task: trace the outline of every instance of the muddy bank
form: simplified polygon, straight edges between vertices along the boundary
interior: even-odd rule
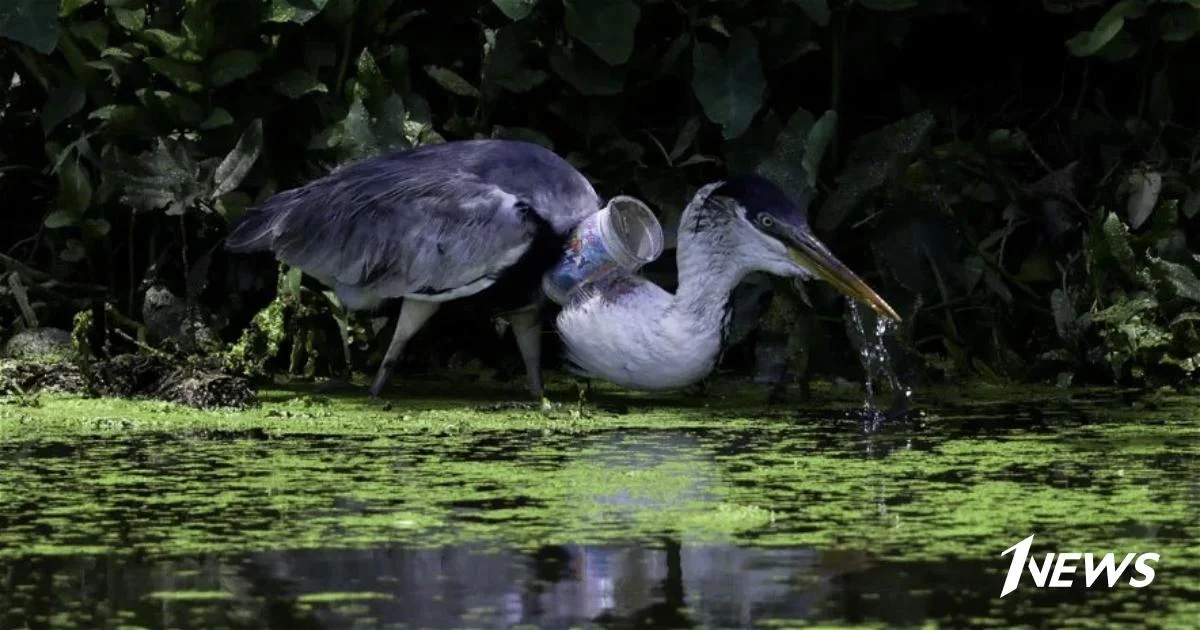
[[[164,357],[142,354],[126,354],[89,364],[85,368],[74,362],[63,360],[44,360],[0,359],[0,395],[29,396],[44,392],[126,398],[163,400],[202,409],[223,408],[244,408],[256,404],[255,390],[248,378],[226,372],[216,361],[196,361],[181,365]]]

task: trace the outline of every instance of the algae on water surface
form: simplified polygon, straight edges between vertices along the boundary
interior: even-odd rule
[[[730,601],[756,602],[752,622],[882,623],[1004,626],[1137,616],[1153,624],[1185,626],[1200,613],[1200,524],[1200,411],[1186,398],[1127,402],[1117,393],[1073,397],[1057,391],[974,391],[926,408],[927,417],[864,435],[851,402],[833,402],[806,412],[750,405],[735,392],[698,401],[601,394],[590,415],[491,409],[438,396],[385,408],[359,400],[267,393],[261,410],[203,413],[166,404],[45,397],[37,407],[0,406],[0,563],[10,570],[0,594],[0,627],[53,617],[110,621],[130,614],[129,625],[165,628],[164,609],[201,627],[237,627],[241,617],[261,620],[281,596],[294,628],[303,618],[450,627],[508,617],[516,599],[559,597],[575,623],[586,624],[606,606],[618,614],[671,613],[704,625],[742,625]],[[1148,588],[1022,590],[1001,600],[997,597],[1007,564],[1000,552],[1032,533],[1037,535],[1034,551],[1154,551],[1162,555],[1156,581]],[[109,584],[121,596],[70,587],[80,575]],[[415,600],[442,612],[432,618],[405,616]],[[550,623],[521,606],[524,623]],[[605,591],[615,579],[625,591]]]

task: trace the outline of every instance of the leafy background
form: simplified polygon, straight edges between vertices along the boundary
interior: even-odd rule
[[[1200,136],[1197,132],[1200,0],[1052,0],[1006,3],[960,0],[493,0],[11,0],[0,7],[0,192],[8,227],[0,237],[2,334],[38,327],[86,325],[94,354],[138,345],[220,355],[241,371],[316,374],[368,368],[378,359],[380,320],[342,315],[331,298],[289,270],[231,260],[215,247],[233,219],[257,201],[348,161],[400,147],[471,137],[519,138],[549,146],[582,169],[604,195],[633,194],[654,204],[668,230],[697,186],[737,172],[760,171],[797,196],[816,191],[809,215],[820,236],[906,316],[894,340],[913,377],[1188,387],[1200,375]],[[755,347],[781,338],[791,350],[795,377],[861,376],[842,318],[843,302],[824,286],[775,283],[769,305],[743,343],[726,356],[726,369],[750,370]],[[475,361],[515,354],[507,346],[480,344],[491,328],[471,328]],[[442,338],[424,363],[453,367],[463,361]],[[190,317],[213,334],[202,339],[174,332]],[[670,278],[670,255],[649,272]]]

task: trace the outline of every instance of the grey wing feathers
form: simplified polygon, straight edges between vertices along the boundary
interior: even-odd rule
[[[278,195],[259,211],[266,216],[248,221],[246,231],[239,229],[229,241],[232,249],[243,243],[269,248],[283,261],[337,289],[365,289],[381,298],[423,293],[433,296],[465,287],[486,288],[490,277],[514,262],[532,242],[535,226],[521,216],[521,204],[512,196],[479,182],[461,181],[454,196],[439,194],[373,195],[343,191],[350,198],[333,200],[321,192],[303,188]]]
[[[544,189],[537,189],[538,173],[519,168],[523,160],[546,157],[526,147],[486,141],[439,144],[353,164],[305,186],[277,194],[241,220],[226,241],[229,249],[242,252],[270,250],[285,262],[334,287],[344,299],[371,293],[374,299],[419,294],[446,300],[485,289],[504,268],[516,262],[532,243],[541,217],[551,224],[571,225],[598,208],[599,202],[588,183],[564,162],[551,168],[565,167],[583,183],[566,190],[567,195],[545,196]],[[513,180],[513,173],[524,173],[524,179]]]

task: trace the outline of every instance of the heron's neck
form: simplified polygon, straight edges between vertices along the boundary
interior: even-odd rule
[[[717,233],[705,231],[698,233],[681,234],[677,250],[678,283],[672,311],[674,316],[683,320],[699,334],[715,333],[720,336],[726,320],[729,302],[733,289],[750,272],[736,254],[736,249]]]

